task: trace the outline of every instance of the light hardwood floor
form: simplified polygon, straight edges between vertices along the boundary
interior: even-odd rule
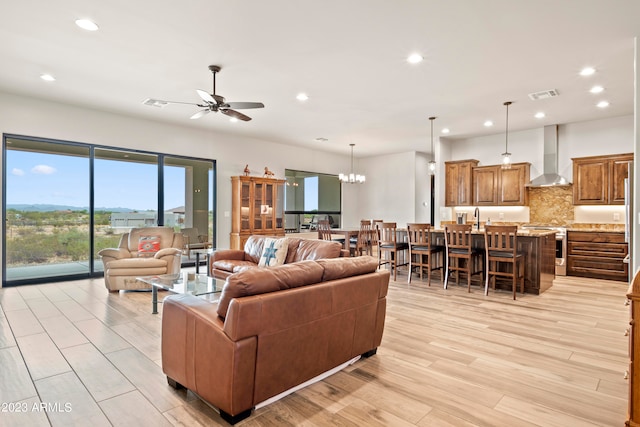
[[[240,426],[325,425],[360,426],[623,426],[625,417],[628,385],[622,376],[627,366],[627,339],[623,333],[629,322],[624,283],[574,278],[557,278],[550,290],[539,296],[526,295],[513,302],[510,292],[491,292],[487,298],[476,286],[469,295],[465,286],[451,286],[446,292],[436,280],[430,288],[416,278],[407,286],[406,273],[390,284],[385,332],[378,354],[255,412]],[[109,295],[101,279],[0,289],[0,426],[98,426],[227,425],[218,414],[190,392],[171,390],[162,372],[160,348],[161,315],[151,315],[150,292],[124,292]]]

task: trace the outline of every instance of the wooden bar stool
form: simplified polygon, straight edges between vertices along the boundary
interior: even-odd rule
[[[409,248],[409,262],[408,283],[411,283],[412,273],[413,269],[417,267],[419,271],[419,278],[423,279],[423,270],[427,268],[427,281],[429,287],[431,282],[431,276],[432,270],[444,269],[444,246],[432,245],[431,238],[431,225],[423,223],[407,223],[407,229]]]
[[[398,255],[404,251],[408,251],[408,243],[404,242],[399,242],[397,239],[397,224],[394,222],[385,222],[381,223],[378,223],[379,239],[378,261],[379,265],[387,263],[389,264],[393,271],[394,276],[393,280],[395,281],[397,277],[397,267],[401,265],[398,264]],[[382,258],[383,253],[389,253],[389,258],[383,261]]]
[[[520,291],[524,294],[524,257],[522,253],[517,252],[517,226],[485,226],[485,233],[486,262],[487,268],[485,283],[485,295],[488,295],[488,287],[490,279],[493,277],[493,288],[495,291],[495,285],[496,277],[504,277],[511,278],[513,294],[513,299],[516,300],[516,285],[519,278],[520,284]],[[500,264],[509,264],[512,266],[506,271],[500,271]]]
[[[467,274],[468,290],[470,293],[471,280],[473,274],[482,274],[483,268],[476,269],[478,262],[482,265],[483,261],[483,251],[472,247],[472,237],[471,232],[472,228],[472,224],[450,224],[445,226],[445,241],[447,257],[446,260],[444,286],[446,290],[448,283],[448,279],[451,272],[456,273],[456,283],[458,283],[460,271]]]

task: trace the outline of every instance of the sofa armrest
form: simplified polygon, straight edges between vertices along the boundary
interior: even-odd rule
[[[220,260],[245,260],[245,253],[243,250],[229,249],[224,249],[222,250],[216,250],[210,254],[210,263]]]
[[[160,259],[165,256],[177,256],[181,254],[183,252],[179,249],[175,248],[164,248],[155,253],[154,257],[158,259]]]
[[[104,258],[119,259],[127,258],[131,258],[131,252],[126,249],[122,248],[106,248],[99,251],[98,255]]]
[[[216,305],[190,295],[172,295],[164,299],[162,322],[162,369],[167,376],[195,392],[205,400],[228,413],[234,415],[251,408],[253,404],[254,382],[257,348],[257,337],[252,337],[238,341],[231,340],[223,330],[223,323],[216,313]]]

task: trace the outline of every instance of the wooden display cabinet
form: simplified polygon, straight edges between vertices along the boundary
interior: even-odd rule
[[[268,178],[245,176],[231,176],[232,186],[232,224],[230,236],[230,248],[235,249],[243,249],[246,241],[250,235],[266,235],[280,237],[284,236],[284,180]]]
[[[573,205],[619,205],[624,204],[624,179],[628,177],[629,162],[633,161],[633,153],[606,156],[596,156],[577,158],[573,158]]]

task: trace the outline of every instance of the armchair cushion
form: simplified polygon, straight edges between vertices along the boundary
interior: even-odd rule
[[[153,257],[160,249],[161,240],[159,236],[140,236],[138,244],[138,257]]]

